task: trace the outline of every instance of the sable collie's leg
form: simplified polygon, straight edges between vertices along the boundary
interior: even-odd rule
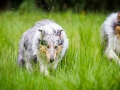
[[[108,43],[108,47],[106,49],[105,53],[108,58],[111,59],[115,60],[116,63],[120,64],[120,60],[118,56],[116,54],[113,49],[112,43]]]

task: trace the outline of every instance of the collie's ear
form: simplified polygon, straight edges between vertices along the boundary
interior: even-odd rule
[[[120,12],[119,10],[117,17],[117,21],[120,22]]]
[[[45,31],[44,31],[40,29],[37,30],[41,33],[42,37],[42,39],[45,35]]]
[[[61,32],[64,30],[58,30],[57,33],[58,36],[61,37]]]

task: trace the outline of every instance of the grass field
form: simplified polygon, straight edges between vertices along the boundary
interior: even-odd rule
[[[100,27],[107,15],[94,13],[90,13],[74,14],[70,12],[62,13],[48,13],[42,12],[36,13],[38,12],[30,13],[24,13],[10,12],[0,13],[0,90],[112,90],[119,90],[120,88],[120,66],[117,65],[114,61],[110,62],[107,58],[103,56],[101,52],[100,37]],[[33,26],[36,21],[43,19],[44,18],[51,19],[55,21],[63,27],[66,32],[69,39],[70,45],[69,43],[69,48],[65,57],[62,61],[58,66],[56,70],[50,73],[50,77],[46,77],[41,74],[40,73],[38,67],[34,66],[34,71],[30,73],[28,73],[26,69],[22,69],[18,67],[17,63],[18,45],[19,40],[24,31],[25,31]]]

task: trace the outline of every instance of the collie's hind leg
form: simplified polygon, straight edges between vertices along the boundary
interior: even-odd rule
[[[19,42],[19,48],[18,52],[18,56],[17,60],[18,58],[17,62],[18,60],[18,65],[20,66],[24,66],[25,62],[24,54],[25,54],[24,42],[24,38],[21,38]]]
[[[23,53],[20,53],[19,51],[18,58],[18,64],[19,66],[23,66],[25,63],[24,57]]]
[[[27,53],[26,51],[25,57],[26,55],[26,60],[25,58],[26,64],[26,68],[28,71],[32,71],[32,67],[31,56],[28,51]]]
[[[24,54],[24,50],[22,46],[21,48],[21,44],[18,52],[18,60],[17,58],[18,64],[19,66],[23,66],[25,63]]]

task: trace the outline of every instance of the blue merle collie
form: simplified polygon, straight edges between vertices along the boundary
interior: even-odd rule
[[[58,64],[62,59],[65,54],[67,49],[68,49],[68,39],[64,30],[63,29],[63,28],[53,21],[45,19],[42,20],[37,22],[34,27],[33,27],[25,32],[24,33],[20,40],[19,44],[18,59],[18,63],[20,66],[24,66],[25,65],[27,70],[31,71],[32,70],[32,66],[31,62],[37,60],[38,63],[39,61],[40,72],[46,74],[44,75],[49,75],[48,69],[50,69],[52,70],[56,68]]]

